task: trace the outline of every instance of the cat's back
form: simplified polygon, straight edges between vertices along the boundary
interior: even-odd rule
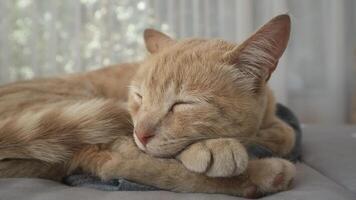
[[[113,98],[122,101],[127,101],[128,88],[134,75],[139,67],[139,63],[125,63],[121,64],[115,65],[110,66],[97,70],[86,73],[80,76],[74,77],[72,78],[77,78],[81,82],[88,82],[95,88],[97,95],[102,96],[108,98]]]
[[[24,81],[20,81],[0,86],[0,118],[5,118],[21,111],[31,108],[40,107],[44,105],[54,103],[65,100],[66,101],[71,100],[95,98],[114,98],[120,101],[126,101],[127,97],[127,91],[132,77],[139,65],[134,63],[132,64],[119,64],[88,72],[61,76],[50,78],[43,78]]]
[[[29,109],[35,110],[45,105],[53,104],[64,100],[66,101],[81,98],[88,98],[92,96],[92,92],[89,86],[88,88],[85,83],[76,82],[70,79],[62,78],[45,78],[39,79],[25,81],[21,81],[0,86],[0,118],[5,118],[26,110]]]

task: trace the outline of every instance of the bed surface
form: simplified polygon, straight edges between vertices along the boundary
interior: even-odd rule
[[[300,199],[303,200],[356,200],[356,126],[305,126],[303,129],[303,162],[297,164],[297,177],[292,190],[268,196],[261,199],[285,200],[283,199],[294,200]],[[240,198],[224,195],[200,194],[176,193],[163,191],[131,192],[113,192],[101,191],[89,188],[71,187],[51,181],[38,179],[0,179],[0,200],[14,199],[33,200],[43,200],[56,199],[67,200],[71,199],[82,200],[90,200],[94,199],[107,200],[132,200],[145,199],[150,200],[197,199],[225,199],[242,199]]]

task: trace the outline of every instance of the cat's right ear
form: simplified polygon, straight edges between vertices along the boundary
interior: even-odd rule
[[[290,34],[290,28],[291,24],[290,17],[286,14],[280,15],[272,19],[258,30],[257,32],[250,37],[244,42],[240,45],[235,47],[232,51],[228,52],[225,56],[226,61],[230,64],[235,65],[247,74],[251,74],[254,78],[259,78],[263,81],[268,81],[272,73],[275,69],[278,63],[279,58],[281,57],[287,46]]]
[[[174,44],[176,41],[165,34],[156,30],[152,29],[145,29],[144,34],[144,39],[146,47],[149,52],[153,54],[158,52],[164,48],[165,48]]]

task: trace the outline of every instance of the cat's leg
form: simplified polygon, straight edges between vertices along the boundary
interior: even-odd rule
[[[130,118],[125,108],[118,103],[107,99],[89,99],[65,100],[54,103],[45,104],[20,112],[15,115],[0,120],[0,160],[5,159],[31,159],[40,160],[49,163],[59,163],[67,161],[73,154],[76,151],[86,144],[94,144],[111,142],[121,134],[132,134],[132,126],[130,122]]]
[[[232,138],[219,138],[217,139],[210,139],[195,143],[189,146],[179,154],[176,158],[181,161],[184,166],[191,171],[204,174],[211,177],[226,177],[235,176],[240,174],[244,172],[247,167],[248,161],[248,155],[246,151],[244,146],[240,143],[238,139]]]
[[[266,91],[266,97],[265,108],[262,120],[258,131],[249,137],[245,138],[240,138],[244,145],[248,148],[250,153],[254,154],[258,157],[260,156],[264,157],[269,156],[285,156],[289,154],[293,149],[296,142],[296,138],[294,130],[291,126],[280,119],[277,115],[277,104],[274,96],[272,91],[267,86]]]
[[[277,156],[284,156],[291,152],[295,144],[295,136],[293,128],[275,116],[274,118],[269,120],[269,122],[262,126],[255,137],[252,138],[249,143],[254,144],[256,144],[266,148],[272,151],[273,154]]]
[[[294,129],[288,124],[280,119],[277,115],[277,105],[274,97],[272,92],[269,88],[267,92],[267,96],[268,102],[267,100],[264,116],[258,132],[253,136],[244,141],[244,145],[252,147],[256,146],[260,146],[264,148],[268,151],[273,155],[280,156],[284,156],[291,152],[294,147],[296,140]]]
[[[0,161],[0,178],[17,178],[22,177],[31,178],[43,178],[50,179],[58,181],[66,175],[66,169],[64,164],[60,165],[61,164],[55,164],[55,165],[42,162],[43,161],[24,159],[8,159]]]
[[[242,196],[245,197],[257,197],[266,194],[286,190],[289,186],[295,175],[295,168],[293,164],[288,161],[277,158],[269,158],[249,161],[247,169],[239,176],[224,178],[214,178],[206,176],[202,174],[192,172],[188,170],[178,161],[174,159],[161,159],[152,157],[144,153],[140,152],[131,139],[125,141],[121,141],[117,144],[113,145],[108,151],[97,146],[90,146],[75,156],[71,165],[72,170],[79,167],[85,171],[99,176],[103,179],[108,179],[120,177],[143,184],[154,186],[158,188],[180,192],[191,192],[218,193]]]

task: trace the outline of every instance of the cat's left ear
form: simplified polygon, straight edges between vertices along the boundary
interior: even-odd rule
[[[147,50],[151,53],[156,53],[163,49],[176,43],[176,41],[165,34],[156,30],[152,29],[146,29],[144,32],[144,39]]]
[[[271,20],[263,26],[254,34],[250,37],[243,43],[227,53],[224,58],[228,63],[234,65],[239,68],[247,74],[250,74],[256,77],[265,81],[269,79],[271,74],[275,69],[281,56],[286,48],[289,39],[290,31],[290,17],[287,15],[279,15]]]

